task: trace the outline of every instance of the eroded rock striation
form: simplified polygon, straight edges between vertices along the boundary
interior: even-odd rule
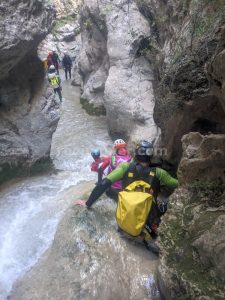
[[[155,101],[153,90],[153,84],[154,78],[152,69],[149,62],[145,57],[140,55],[139,50],[141,43],[151,35],[151,30],[149,26],[148,21],[140,12],[135,1],[118,1],[83,1],[81,13],[82,47],[79,60],[80,69],[83,85],[83,89],[82,100],[91,103],[94,107],[103,105],[105,108],[108,122],[109,130],[112,135],[118,134],[128,137],[132,140],[139,138],[147,138],[156,139],[159,134],[159,130],[153,119],[153,113]]]
[[[39,44],[48,33],[55,17],[55,11],[48,1],[36,1],[29,0],[25,1],[1,1],[0,6],[1,17],[0,22],[0,65],[1,69],[0,80],[0,154],[1,179],[6,174],[9,167],[25,165],[31,165],[38,160],[48,158],[50,149],[51,137],[56,127],[59,116],[59,107],[55,100],[51,91],[44,82],[45,75],[41,63],[37,57],[36,51]]]
[[[182,140],[183,148],[183,153],[182,158],[180,162],[178,172],[179,182],[184,184],[193,182],[193,181],[198,179],[206,181],[220,180],[225,183],[225,172],[224,174],[225,166],[225,134],[218,134],[202,135],[198,132],[193,132],[183,136]]]
[[[72,15],[76,14],[79,9],[79,6],[81,1],[79,0],[53,0],[57,14],[57,16],[58,18],[71,16]]]
[[[225,238],[224,234],[225,226],[225,201],[224,186],[217,182],[213,184],[205,181],[201,181],[185,188],[180,188],[171,196],[169,211],[164,217],[160,227],[160,245],[162,250],[159,267],[159,282],[161,290],[166,299],[224,299],[225,295],[224,284],[225,272],[224,274],[225,260],[224,252],[225,250]]]

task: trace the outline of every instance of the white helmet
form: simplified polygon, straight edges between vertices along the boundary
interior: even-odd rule
[[[126,142],[122,139],[118,139],[114,141],[114,145],[112,146],[116,149],[119,149],[127,147],[126,146]]]
[[[54,70],[55,72],[55,66],[54,65],[50,65],[49,70],[53,70],[52,71]]]

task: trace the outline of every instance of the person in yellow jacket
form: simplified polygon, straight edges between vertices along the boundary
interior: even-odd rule
[[[174,190],[178,185],[178,181],[174,178],[166,171],[151,164],[151,160],[154,151],[153,144],[144,140],[138,144],[135,150],[135,159],[131,162],[122,163],[106,177],[102,181],[99,185],[94,188],[86,202],[83,200],[77,200],[74,204],[90,208],[94,203],[115,181],[122,180],[124,190],[133,183],[139,181],[145,182],[150,187],[144,191],[153,197],[155,203],[152,207],[140,236],[147,248],[148,246],[148,241],[157,237],[157,229],[160,223],[160,217],[167,211],[167,204],[161,202],[159,206],[157,202],[157,197],[160,190],[160,186],[164,186]],[[160,250],[156,248],[152,251],[157,253]]]
[[[60,101],[61,103],[62,101],[62,96],[61,89],[62,91],[61,84],[61,80],[59,76],[56,72],[56,70],[54,66],[55,65],[51,65],[48,70],[48,80],[54,91],[54,92],[58,94]]]

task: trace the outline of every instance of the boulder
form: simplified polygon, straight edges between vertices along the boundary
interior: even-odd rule
[[[140,12],[135,2],[132,2],[128,4],[120,0],[112,2],[110,1],[84,1],[81,17],[82,41],[82,47],[79,58],[79,66],[82,79],[82,85],[83,91],[82,98],[95,105],[99,106],[104,105],[106,112],[109,130],[112,135],[119,135],[130,139],[131,142],[141,138],[151,139],[152,140],[157,138],[160,132],[154,122],[153,115],[155,100],[153,92],[153,84],[154,78],[152,68],[147,59],[139,54],[140,46],[146,38],[151,38],[151,31],[147,21]]]
[[[183,151],[183,155],[179,165],[178,174],[180,183],[189,183],[195,180],[201,180],[210,181],[215,180],[219,178],[225,183],[225,176],[224,172],[225,168],[225,134],[218,134],[202,135],[196,131],[195,133],[191,132],[190,134],[184,135],[182,139]]]
[[[225,283],[225,238],[224,232],[225,228],[225,214],[218,217],[214,225],[204,232],[199,238],[194,241],[192,245],[195,249],[198,254],[199,259],[202,264],[211,271],[211,274],[214,279],[219,278]]]
[[[49,3],[49,1],[41,1],[39,0],[35,1],[31,0],[19,1],[15,1],[11,0],[7,1],[3,0],[0,4],[0,11],[2,15],[0,22],[0,32],[1,36],[0,45],[0,65],[1,69],[0,80],[9,76],[9,72],[30,53],[35,52],[38,45],[45,37],[50,30],[55,16],[55,12],[53,8]]]

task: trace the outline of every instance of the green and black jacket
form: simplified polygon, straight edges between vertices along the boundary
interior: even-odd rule
[[[123,162],[105,178],[100,185],[98,185],[94,188],[87,201],[86,205],[89,209],[97,199],[110,187],[112,183],[119,180],[123,180],[123,184],[124,188],[130,183],[136,180],[140,180],[141,179],[151,184],[153,188],[153,194],[156,199],[158,192],[161,185],[169,188],[174,189],[178,186],[178,181],[174,178],[166,171],[157,167],[152,169],[151,165],[145,168],[141,167],[141,165],[133,162],[129,163]],[[133,176],[129,178],[129,172],[133,172]],[[154,176],[149,176],[150,172],[154,173]]]

